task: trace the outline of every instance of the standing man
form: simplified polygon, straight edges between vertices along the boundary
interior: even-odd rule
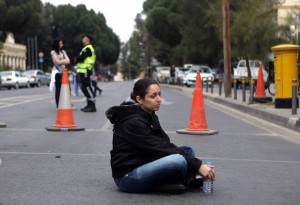
[[[91,43],[93,41],[93,37],[88,34],[86,34],[82,36],[82,41],[83,47],[79,55],[77,56],[75,60],[75,64],[77,64],[77,72],[79,75],[79,81],[81,85],[81,89],[83,93],[87,99],[87,106],[81,109],[84,112],[96,112],[95,100],[93,91],[91,85],[91,77],[93,68],[96,61],[96,56],[95,51]]]
[[[175,84],[175,70],[176,72],[175,66],[173,63],[170,70],[170,78],[171,78],[169,83],[171,84]]]

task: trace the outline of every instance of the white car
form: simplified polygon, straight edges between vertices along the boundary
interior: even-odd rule
[[[189,70],[189,68],[179,67],[175,67],[175,83],[179,85],[182,85],[183,84],[183,80],[185,76],[186,76]]]
[[[258,78],[259,65],[262,64],[263,77],[265,85],[267,84],[268,80],[268,72],[265,70],[263,65],[261,61],[257,60],[249,60],[249,64],[251,73],[251,76],[253,80],[257,80]],[[234,70],[234,74],[233,79],[235,79],[239,82],[237,83],[240,84],[243,78],[248,78],[248,74],[246,64],[246,60],[240,60],[237,65],[237,66]],[[249,83],[248,81],[247,83]]]
[[[168,66],[158,66],[157,68],[156,66],[154,73],[153,71],[152,77],[153,79],[160,83],[168,83],[170,79],[170,69],[172,69]]]
[[[206,85],[206,81],[208,81],[208,85],[211,85],[211,82],[214,81],[214,77],[210,67],[205,65],[193,65],[190,69],[187,74],[184,78],[184,82],[187,87],[194,86],[196,81],[197,72],[200,72],[201,79],[203,83],[203,87],[204,86]]]
[[[13,88],[17,89],[20,87],[25,87],[29,88],[30,86],[29,78],[22,76],[21,72],[19,71],[2,71],[1,73],[0,71],[1,81],[1,87],[5,87],[9,89]]]

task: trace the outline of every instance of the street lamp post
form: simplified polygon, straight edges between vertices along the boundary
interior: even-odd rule
[[[299,17],[299,12],[297,12],[296,15],[296,30],[295,28],[296,32],[296,43],[298,46],[298,31]]]
[[[225,96],[226,98],[231,97],[231,52],[230,41],[231,43],[230,36],[230,10],[229,6],[230,4],[230,0],[223,0],[223,10],[222,8],[223,14],[223,38],[224,66],[224,70]]]
[[[296,22],[295,30],[296,34],[296,43],[298,46],[298,35],[299,21],[299,14],[300,16],[299,7],[300,1],[298,0],[296,0],[292,1],[296,3],[296,8],[297,10],[295,14]]]

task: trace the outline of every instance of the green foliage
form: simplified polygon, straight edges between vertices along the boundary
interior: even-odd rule
[[[123,71],[128,72],[128,67],[138,70],[138,67],[142,66],[144,67],[139,69],[144,71],[148,65],[139,61],[148,63],[148,59],[154,58],[164,65],[192,63],[207,64],[214,67],[218,64],[219,60],[223,58],[223,16],[222,5],[223,1],[217,0],[146,0],[143,5],[145,20],[141,19],[135,23],[137,27],[135,33],[130,40],[131,44],[127,44],[122,51],[122,61]],[[231,57],[235,59],[241,58],[258,59],[265,60],[272,46],[282,43],[291,43],[293,40],[287,26],[279,26],[277,23],[277,13],[276,6],[280,5],[283,0],[230,0],[231,49]],[[137,49],[139,44],[143,46],[143,51]],[[144,58],[138,55],[144,53]]]
[[[107,26],[105,17],[102,13],[87,9],[84,4],[73,6],[69,4],[56,7],[49,3],[43,5],[40,0],[0,0],[0,41],[4,40],[6,32],[12,32],[17,43],[27,44],[27,38],[38,37],[38,51],[45,52],[45,66],[53,67],[50,55],[52,42],[55,37],[61,37],[64,41],[64,47],[72,60],[81,51],[81,36],[86,33],[93,35],[95,39],[93,43],[97,56],[97,61],[106,65],[115,63],[121,51],[121,71],[128,78],[135,78],[143,71],[147,71],[153,58],[157,59],[163,65],[194,63],[208,64],[214,67],[223,56],[223,27],[222,0],[146,0],[143,5],[143,14],[138,14],[136,18],[136,28],[129,41],[123,44],[120,51],[120,38]],[[232,58],[253,58],[264,59],[272,46],[282,43],[290,43],[295,42],[295,37],[291,37],[288,26],[277,26],[277,13],[274,7],[281,4],[283,0],[230,0],[231,49]],[[113,65],[112,73],[117,71]]]
[[[155,38],[154,53],[154,57],[164,64],[171,64],[176,63],[177,65],[181,65],[185,63],[212,63],[219,56],[215,54],[220,50],[221,42],[215,39],[218,35],[218,30],[209,24],[209,18],[208,14],[209,1],[183,0],[174,0],[170,1],[166,0],[157,1],[149,0],[144,3],[144,8],[147,14],[146,24],[149,34]]]
[[[93,10],[87,10],[84,4],[82,4],[75,7],[68,4],[69,5],[54,6],[50,3],[42,4],[40,0],[0,0],[0,32],[1,30],[4,37],[6,32],[13,32],[16,42],[27,45],[27,39],[37,37],[38,41],[38,51],[45,52],[45,67],[52,67],[52,62],[50,54],[52,47],[52,40],[57,37],[64,39],[64,46],[71,60],[71,62],[80,51],[82,47],[81,40],[81,36],[87,33],[93,35],[94,39],[93,45],[95,49],[97,57],[97,60],[105,65],[114,64],[118,58],[120,50],[120,41],[118,36],[106,24],[106,20],[102,13],[97,13]]]
[[[151,52],[151,56],[155,57],[161,63],[167,65],[174,63],[180,65],[187,63],[204,63],[215,67],[217,63],[223,56],[223,26],[222,1],[218,0],[146,0],[143,5],[144,13],[146,16],[146,31],[138,29],[139,35],[148,35],[147,47]],[[235,0],[230,0],[231,48],[233,58],[253,58],[264,59],[269,52],[271,47],[277,44],[287,40],[288,33],[286,28],[278,26],[276,21],[277,11],[273,7],[281,4],[282,0],[247,0],[243,1]],[[131,49],[130,52],[135,52]]]
[[[144,21],[141,14],[138,14],[135,19],[136,25],[136,30],[132,33],[132,37],[130,39],[126,44],[122,45],[121,56],[121,71],[126,79],[133,79],[139,76],[141,72],[147,73],[147,69],[149,68],[150,64],[151,57],[153,52],[153,41],[152,37],[147,32]]]
[[[0,23],[1,27],[0,30],[12,32],[17,42],[25,44],[27,42],[26,37],[37,33],[42,22],[42,18],[41,14],[42,8],[42,3],[38,0],[0,0],[1,15],[0,13],[1,18]]]
[[[254,1],[247,0],[242,2],[235,0],[234,3],[238,9],[232,11],[231,16],[232,21],[231,25],[232,54],[240,57],[252,59],[259,59],[264,60],[267,54],[271,51],[271,47],[285,40],[281,38],[277,35],[281,33],[281,28],[277,24],[277,11],[270,9],[270,1],[262,1],[258,0]],[[277,2],[273,2],[274,4]]]
[[[66,49],[68,48],[68,53],[73,59],[80,51],[82,46],[81,43],[81,36],[86,33],[91,34],[94,38],[93,45],[95,49],[97,57],[97,60],[101,62],[105,65],[112,64],[116,62],[118,58],[120,49],[120,40],[106,24],[105,17],[100,13],[96,13],[92,10],[88,11],[85,6],[86,5],[81,4],[74,7],[70,5],[65,5],[59,6],[54,10],[53,15],[54,16],[52,24],[55,29],[55,34],[64,40]]]
[[[151,34],[158,39],[170,46],[173,47],[179,44],[181,40],[181,37],[180,32],[178,26],[174,20],[173,19],[173,15],[169,15],[168,9],[161,7],[152,10],[149,14],[149,20],[148,20],[146,25],[148,30],[151,31]]]

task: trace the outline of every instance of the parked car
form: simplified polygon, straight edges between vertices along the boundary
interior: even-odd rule
[[[218,73],[218,68],[211,68],[211,70],[213,74],[214,78],[214,82],[217,82],[219,78]]]
[[[1,87],[5,87],[9,89],[13,88],[17,89],[20,87],[28,87],[29,89],[30,85],[29,78],[28,79],[25,75],[24,77],[20,71],[2,71],[1,73],[0,71],[1,81]]]
[[[160,66],[156,67],[152,75],[152,78],[160,83],[168,83],[170,79],[170,69],[172,69],[168,66]]]
[[[189,69],[188,73],[184,78],[184,82],[187,87],[189,87],[195,85],[196,78],[197,74],[197,72],[200,72],[201,79],[204,84],[206,84],[207,79],[208,80],[208,84],[211,85],[211,81],[215,80],[214,79],[213,72],[212,72],[210,67],[205,65],[194,65]]]
[[[249,60],[249,64],[251,73],[251,76],[253,80],[257,80],[258,77],[259,65],[262,64],[263,74],[263,75],[265,86],[266,87],[268,83],[268,73],[265,69],[261,61],[257,60]],[[246,64],[246,60],[240,60],[237,65],[237,66],[234,70],[233,80],[234,79],[236,79],[239,85],[240,84],[241,84],[243,78],[247,79],[248,78],[248,74]],[[249,83],[248,80],[245,82]]]
[[[175,70],[175,83],[179,85],[182,85],[183,84],[183,80],[185,76],[186,76],[189,70],[189,68],[181,67],[176,67]]]
[[[46,77],[49,79],[49,82],[47,86],[50,86],[51,77],[51,73],[49,72],[45,72]]]
[[[50,80],[49,77],[47,77],[44,71],[37,69],[35,70],[27,70],[22,73],[25,76],[29,78],[30,83],[31,87],[40,87],[42,85],[48,85],[50,84]]]

